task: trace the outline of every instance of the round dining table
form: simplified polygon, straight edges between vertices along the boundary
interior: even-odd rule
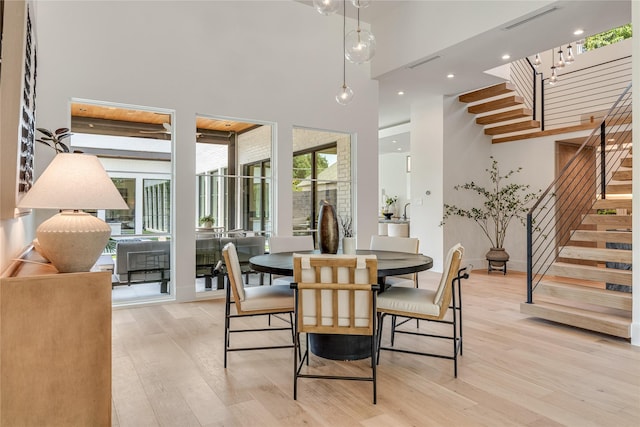
[[[363,336],[316,334],[309,334],[309,343],[311,352],[320,357],[335,360],[354,360],[363,359],[371,356],[371,346],[369,337]],[[431,257],[421,254],[374,250],[357,250],[356,255],[376,255],[378,263],[378,281],[382,292],[385,286],[385,277],[389,276],[409,274],[427,270],[433,267],[433,261]],[[249,262],[252,269],[258,272],[289,276],[293,276],[293,252],[288,252],[259,255],[250,258]],[[319,253],[319,251],[307,252],[301,251],[296,253]]]

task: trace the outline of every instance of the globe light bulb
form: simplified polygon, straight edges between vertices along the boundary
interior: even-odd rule
[[[376,46],[375,38],[372,33],[366,30],[359,29],[350,32],[346,35],[345,46],[345,57],[351,62],[359,64],[370,61],[375,54]]]
[[[351,88],[345,84],[343,84],[335,98],[337,102],[341,105],[346,105],[350,103],[353,98],[354,93],[353,92]]]
[[[320,14],[325,15],[330,15],[336,13],[339,7],[340,3],[338,0],[313,0],[314,7]]]

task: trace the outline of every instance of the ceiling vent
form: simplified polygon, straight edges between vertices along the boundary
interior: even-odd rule
[[[519,21],[513,23],[503,28],[503,30],[507,31],[517,27],[524,24],[541,17],[555,11],[559,9],[559,8],[554,6],[554,7],[544,10],[536,14],[530,16]]]
[[[440,58],[440,57],[441,56],[437,55],[423,60],[421,60],[408,66],[409,69],[414,69],[425,64]]]

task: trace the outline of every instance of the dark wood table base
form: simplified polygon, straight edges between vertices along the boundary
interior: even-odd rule
[[[335,360],[358,360],[371,357],[371,340],[369,336],[339,335],[317,334],[309,334],[309,341],[310,351],[315,355],[326,359]]]

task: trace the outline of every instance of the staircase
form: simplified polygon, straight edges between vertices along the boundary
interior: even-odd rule
[[[619,191],[628,191],[629,196],[595,201],[594,212],[605,210],[609,212],[615,210],[615,214],[602,214],[592,213],[584,216],[582,224],[593,226],[590,230],[577,229],[571,232],[571,239],[566,246],[559,247],[559,259],[552,263],[543,280],[539,282],[535,290],[535,304],[522,303],[520,308],[522,313],[548,320],[623,338],[631,338],[630,331],[632,308],[632,273],[630,269],[632,262],[632,250],[620,246],[630,248],[632,239],[631,220],[630,174],[631,156],[624,158],[624,164],[628,165],[623,174],[614,173],[615,179],[626,178],[608,186],[608,192],[620,185]],[[610,248],[606,246],[618,246],[618,248]]]
[[[470,104],[467,109],[469,113],[477,115],[476,123],[484,126],[484,134],[493,136],[493,142],[505,142],[497,136],[504,137],[508,135],[520,135],[540,131],[540,122],[533,119],[533,111],[524,105],[524,99],[516,93],[515,86],[507,81],[499,84],[464,94],[459,96],[459,101]]]
[[[533,237],[531,263],[536,265],[530,269],[527,302],[520,305],[522,313],[559,323],[624,338],[630,338],[632,306],[632,285],[631,214],[632,172],[630,87],[611,110],[595,113],[581,119],[580,124],[569,128],[541,131],[539,120],[534,120],[532,113],[511,83],[507,82],[460,95],[459,101],[468,104],[467,111],[476,115],[476,124],[484,126],[484,133],[493,137],[491,143],[495,143],[594,128],[592,135],[584,141],[585,152],[594,153],[584,162],[592,166],[597,163],[606,165],[606,170],[600,169],[587,173],[573,165],[576,171],[566,172],[546,192],[546,199],[539,208],[538,216],[531,221],[529,232]],[[555,200],[562,191],[566,194],[564,203]],[[572,185],[582,185],[581,189],[573,189]],[[583,194],[574,197],[573,192]]]
[[[499,84],[474,91],[459,96],[459,102],[468,103],[468,112],[476,115],[476,124],[484,126],[484,134],[493,136],[492,143],[501,143],[525,139],[593,129],[599,125],[604,113],[598,112],[580,117],[579,124],[546,130],[541,130],[541,124],[539,120],[534,120],[532,110],[525,105],[524,98],[516,94],[516,90],[513,84],[509,82]]]
[[[583,144],[590,149],[582,151],[582,155],[593,153],[583,164],[600,164],[588,174],[584,170],[568,171],[581,163],[572,160],[563,171],[562,175],[552,184],[529,214],[528,221],[530,264],[528,268],[528,301],[519,307],[522,313],[548,320],[627,339],[631,337],[632,305],[632,249],[632,167],[630,86],[620,99],[625,99],[625,115],[613,108],[605,119],[606,129],[601,136],[601,124]],[[559,201],[564,192],[567,203]]]

